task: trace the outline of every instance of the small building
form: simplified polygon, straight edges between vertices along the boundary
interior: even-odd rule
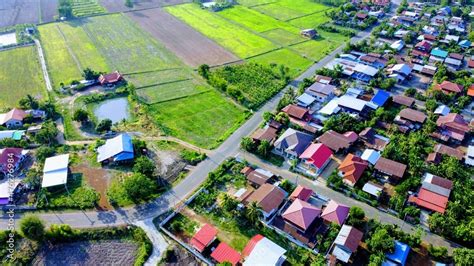
[[[446,210],[449,199],[450,194],[453,186],[453,182],[447,179],[427,173],[425,173],[421,188],[416,195],[411,195],[408,201],[417,205],[424,208],[443,214]]]
[[[387,92],[387,91],[379,89],[368,104],[368,106],[374,109],[376,109],[383,106],[387,101],[390,97],[390,93]]]
[[[434,112],[435,115],[445,116],[449,114],[450,112],[450,108],[448,106],[444,105],[441,105],[437,107]]]
[[[343,182],[348,185],[352,187],[356,184],[364,172],[368,165],[368,163],[360,158],[352,154],[348,154],[342,162],[338,168],[338,175],[343,178]]]
[[[377,184],[373,182],[370,181],[365,184],[364,185],[362,189],[365,192],[373,196],[377,199],[380,197],[383,192],[384,189],[383,186]]]
[[[416,130],[420,128],[422,124],[426,121],[427,117],[424,113],[410,108],[406,108],[401,110],[399,114],[395,117],[394,121],[398,126],[399,130],[403,132],[407,132],[412,130]]]
[[[291,123],[303,126],[308,122],[310,121],[312,117],[310,113],[310,110],[293,104],[291,104],[280,110],[288,115]]]
[[[317,99],[316,100],[316,101],[321,102],[326,102],[330,100],[334,97],[334,92],[336,91],[336,87],[332,85],[325,83],[315,82],[309,87],[305,90],[305,93],[310,95]]]
[[[5,139],[20,140],[25,136],[25,131],[23,130],[3,130],[5,131],[0,131],[0,140]]]
[[[321,174],[324,169],[328,164],[331,160],[332,152],[327,146],[321,143],[312,143],[299,157],[303,163],[303,167],[308,170],[315,175]]]
[[[389,77],[397,79],[398,82],[402,82],[409,77],[412,71],[412,68],[407,64],[397,64],[388,70],[390,74]]]
[[[267,182],[275,176],[272,172],[259,168],[256,169],[247,173],[246,175],[247,179],[254,187],[258,187],[266,183],[269,183]]]
[[[407,96],[401,95],[396,95],[392,97],[393,104],[394,103],[400,105],[402,105],[410,108],[413,107],[414,103],[415,103],[415,99]]]
[[[433,49],[432,48],[430,55],[431,53],[430,60],[431,61],[440,62],[444,62],[444,61],[447,57],[448,56],[448,52],[437,47]]]
[[[339,225],[343,225],[349,214],[350,207],[347,206],[336,202],[334,200],[330,200],[328,204],[323,210],[322,215],[321,213],[321,218],[328,223],[335,223]]]
[[[269,126],[264,127],[266,128],[258,128],[251,136],[252,140],[256,143],[258,144],[262,142],[263,141],[267,141],[271,144],[273,144],[274,141],[277,136],[278,130],[279,129]]]
[[[400,51],[404,48],[405,44],[406,43],[402,40],[398,40],[394,42],[390,45],[390,48],[394,49],[396,51]]]
[[[106,140],[105,144],[97,148],[97,162],[103,163],[120,162],[132,160],[134,157],[134,151],[131,137],[127,134],[123,133],[111,139]]]
[[[12,173],[17,172],[20,167],[22,162],[24,161],[28,154],[28,150],[24,150],[21,148],[2,148],[4,149],[0,149],[0,171],[5,177],[9,172]]]
[[[318,208],[305,201],[299,199],[295,199],[282,215],[283,218],[286,223],[295,228],[299,231],[303,233],[308,229],[315,220],[319,217],[321,213],[321,209]]]
[[[304,201],[308,201],[312,195],[314,191],[309,188],[304,187],[300,185],[299,184],[291,194],[289,198],[292,200],[299,199]]]
[[[360,115],[363,116],[365,115],[367,111],[367,106],[368,102],[346,94],[346,95],[341,96],[338,101],[338,105],[341,109],[343,111],[347,113]]]
[[[348,263],[353,253],[355,253],[363,236],[363,233],[357,229],[351,226],[347,225],[343,225],[336,238],[333,245],[332,255],[333,255],[339,260],[345,263]]]
[[[307,93],[303,93],[303,94],[299,96],[296,100],[297,100],[297,105],[302,106],[300,107],[306,108],[312,105],[317,99],[311,95]]]
[[[199,252],[202,253],[205,249],[207,247],[213,242],[216,240],[217,233],[217,229],[212,226],[208,224],[206,224],[201,228],[200,228],[190,241],[191,246]]]
[[[451,93],[455,93],[458,94],[462,92],[464,87],[461,85],[448,81],[443,81],[442,83],[434,85],[432,89],[442,91],[447,94]]]
[[[299,157],[306,149],[310,145],[312,140],[313,140],[313,136],[293,129],[289,127],[277,140],[274,144],[275,149],[274,150],[275,153],[281,155],[290,159],[295,159]]]
[[[306,38],[312,39],[316,37],[318,34],[316,30],[314,29],[304,29],[300,31],[301,36],[302,36]]]
[[[347,132],[345,134],[341,134],[335,131],[331,130],[327,131],[317,139],[318,141],[326,146],[336,153],[341,152],[346,152],[357,140],[357,136],[355,139],[350,137],[351,133]]]
[[[15,128],[20,127],[23,125],[23,121],[26,116],[27,116],[26,112],[22,110],[17,108],[12,108],[9,112],[2,114],[0,114],[0,125],[3,125],[9,128]]]
[[[410,247],[408,245],[396,240],[395,241],[395,245],[394,252],[392,253],[388,253],[385,255],[387,260],[382,263],[382,266],[388,266],[397,265],[404,266],[408,257],[410,251]]]
[[[241,254],[227,244],[223,242],[221,242],[212,252],[210,256],[214,260],[219,263],[229,262],[230,263],[234,266],[238,264],[241,258]]]
[[[368,162],[372,165],[375,165],[381,156],[380,152],[377,151],[372,149],[365,149],[361,156],[362,159]]]
[[[474,145],[472,145],[468,146],[468,147],[465,159],[465,164],[472,166],[474,166]]]
[[[403,177],[407,167],[406,165],[383,157],[381,157],[377,162],[374,167],[376,171],[378,176],[384,177],[386,180],[390,180],[394,182],[399,182]]]
[[[434,148],[434,152],[433,153],[437,154],[450,156],[455,158],[459,160],[463,160],[464,156],[465,156],[464,152],[458,149],[453,148],[443,144],[436,144]],[[434,155],[429,154],[428,157],[433,157]]]
[[[123,76],[117,71],[115,71],[115,72],[107,74],[101,74],[98,79],[100,84],[103,86],[112,86],[123,80]]]
[[[258,234],[251,238],[244,249],[243,248],[242,254],[244,259],[243,266],[267,265],[270,266],[280,266],[285,262],[286,258],[284,255],[286,252],[286,250],[262,235]]]
[[[386,147],[390,140],[386,137],[380,135],[376,133],[376,131],[372,128],[370,126],[359,133],[359,137],[364,143],[366,147],[370,149],[374,149],[379,151],[383,151],[385,147]]]
[[[255,202],[261,207],[262,213],[265,219],[266,220],[272,216],[278,209],[283,202],[287,195],[287,193],[282,189],[280,187],[265,183],[256,190],[247,195],[243,200],[243,204],[250,204],[251,202]]]
[[[43,173],[42,188],[51,187],[61,185],[66,185],[69,171],[68,164],[69,166],[69,154],[63,154],[52,157],[46,158],[43,169]]]
[[[462,142],[465,138],[465,137],[470,131],[469,125],[460,114],[450,113],[444,116],[440,116],[437,120],[436,123],[438,127],[441,134],[456,142]]]

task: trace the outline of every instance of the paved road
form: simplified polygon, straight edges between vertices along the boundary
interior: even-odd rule
[[[295,183],[297,183],[310,188],[318,194],[325,198],[333,199],[337,202],[350,206],[357,206],[362,208],[368,218],[375,219],[387,224],[396,224],[404,231],[408,233],[413,233],[416,229],[415,227],[394,216],[379,210],[367,204],[346,196],[342,193],[333,190],[327,187],[325,182],[323,179],[319,178],[314,181],[308,179],[295,173],[289,171],[280,167],[277,167],[267,162],[260,159],[254,155],[242,151],[241,154],[245,160],[252,164],[257,165]],[[445,246],[451,253],[453,249],[460,246],[458,244],[448,241],[437,235],[426,231],[423,240],[436,246]]]

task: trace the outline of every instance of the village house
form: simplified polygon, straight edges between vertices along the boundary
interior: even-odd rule
[[[379,89],[372,98],[371,100],[367,105],[373,109],[376,109],[383,106],[388,100],[390,97],[390,93],[384,90]]]
[[[296,199],[299,199],[304,201],[308,201],[311,197],[313,194],[313,190],[312,190],[309,188],[299,185],[298,185],[288,198],[292,201]]]
[[[328,101],[332,99],[336,90],[336,87],[332,85],[316,82],[309,87],[305,90],[305,93],[310,95],[316,98],[316,101],[323,103]]]
[[[439,62],[443,63],[446,58],[447,58],[448,54],[448,52],[437,47],[433,49],[432,49],[430,53],[431,57],[430,55],[429,61],[434,63]]]
[[[360,158],[352,154],[348,154],[342,162],[338,168],[338,175],[343,179],[342,181],[347,185],[353,187],[361,177],[368,165],[368,163]]]
[[[430,55],[430,53],[432,45],[429,41],[425,40],[421,40],[423,41],[418,42],[415,46],[411,53],[412,56],[423,58],[428,58]]]
[[[443,214],[446,210],[449,198],[450,193],[453,186],[453,182],[447,179],[427,173],[425,173],[423,180],[422,185],[420,189],[416,195],[411,195],[408,201],[426,209],[433,211],[438,212]]]
[[[341,134],[335,131],[331,130],[330,130],[328,131],[327,131],[317,139],[319,142],[330,148],[333,152],[338,153],[340,152],[343,153],[347,152],[352,145],[356,142],[358,138],[357,134],[351,131],[352,132],[347,132],[343,134]]]
[[[261,141],[268,141],[272,145],[276,138],[278,133],[282,126],[281,124],[273,120],[272,120],[263,128],[258,128],[251,136],[252,139],[257,145],[261,143]]]
[[[394,42],[390,45],[390,48],[396,50],[394,51],[400,52],[405,46],[405,42],[402,40],[398,40]]]
[[[353,253],[357,251],[359,244],[363,237],[363,233],[357,229],[351,226],[347,225],[343,225],[336,238],[332,246],[332,250],[331,254],[340,261],[344,263],[348,263]]]
[[[321,217],[327,224],[334,223],[339,225],[343,225],[347,218],[349,214],[350,207],[342,204],[340,204],[333,200],[330,200],[326,207],[324,208],[322,212]]]
[[[264,184],[269,182],[273,177],[274,179],[274,174],[271,172],[260,168],[254,169],[248,166],[247,166],[242,169],[241,173],[245,175],[247,179],[251,184],[253,186],[258,188],[259,187]]]
[[[405,106],[409,108],[413,107],[415,102],[415,99],[407,96],[401,95],[394,95],[392,98],[392,102],[400,106]]]
[[[359,137],[363,142],[366,147],[370,149],[374,149],[379,151],[383,151],[386,146],[389,142],[389,138],[380,135],[376,133],[376,131],[372,128],[370,126],[359,133]]]
[[[432,153],[428,154],[426,161],[429,163],[433,163],[438,164],[441,160],[441,156],[444,155],[450,156],[462,161],[465,155],[463,151],[453,148],[443,144],[437,144],[434,146],[434,150]]]
[[[471,46],[471,42],[468,40],[461,40],[458,44],[461,48],[465,50],[470,48]]]
[[[304,93],[297,97],[296,101],[297,105],[302,107],[305,108],[310,108],[317,99],[311,95],[305,92],[306,93]]]
[[[327,76],[319,75],[315,75],[314,80],[316,82],[324,84],[331,84],[332,80],[332,78]]]
[[[458,94],[462,92],[464,87],[461,85],[448,81],[447,82],[446,80],[439,84],[436,84],[433,86],[433,90],[436,90],[441,91],[447,94],[451,93],[455,93]]]
[[[258,234],[251,238],[242,252],[242,255],[244,259],[243,266],[265,265],[272,266],[281,266],[286,260],[285,254],[286,250],[262,235]]]
[[[292,104],[291,104],[280,110],[288,115],[291,123],[304,127],[312,118],[312,115],[308,109]]]
[[[0,131],[0,140],[5,139],[20,140],[24,138],[25,136],[25,130],[3,130],[5,131]]]
[[[368,114],[369,110],[368,109],[368,102],[364,100],[345,94],[338,99],[338,105],[344,113],[345,112],[351,114],[356,114],[361,116],[364,117]]]
[[[272,151],[275,153],[283,156],[289,159],[297,159],[306,149],[310,145],[312,140],[313,140],[313,136],[293,129],[289,127],[277,140],[274,144],[275,149]]]
[[[286,223],[294,228],[301,233],[305,233],[313,224],[321,214],[321,209],[318,208],[305,201],[299,199],[295,199],[282,215],[283,218]]]
[[[380,158],[381,156],[380,152],[377,151],[372,149],[365,149],[361,156],[362,159],[366,161],[372,165],[375,165]]]
[[[370,181],[369,181],[363,186],[362,191],[363,191],[374,197],[375,199],[379,199],[382,194],[384,191],[384,187],[380,185]]]
[[[134,156],[134,150],[133,148],[132,139],[129,135],[124,133],[117,136],[111,139],[106,140],[105,144],[97,148],[97,162],[102,163],[114,163],[128,161],[133,160]]]
[[[196,233],[191,239],[190,242],[191,246],[199,252],[202,253],[210,244],[216,240],[217,236],[217,229],[212,226],[208,224],[204,224]]]
[[[314,29],[304,29],[300,31],[301,36],[302,36],[309,39],[313,39],[314,38],[318,35],[316,30]]]
[[[220,264],[226,263],[230,263],[232,266],[239,265],[240,260],[241,258],[241,254],[227,244],[223,242],[220,242],[216,248],[214,249],[210,255],[213,260]]]
[[[394,121],[398,126],[399,130],[403,132],[407,132],[412,130],[416,130],[420,128],[422,124],[426,121],[427,117],[423,112],[419,111],[410,108],[406,108],[401,110],[399,114],[395,117]]]
[[[386,260],[383,265],[396,265],[405,266],[410,250],[410,248],[408,245],[396,240],[395,239],[395,243],[394,252],[385,254]]]
[[[22,110],[17,108],[13,108],[13,109],[6,113],[2,114],[0,114],[0,125],[4,125],[8,128],[15,128],[20,127],[23,125],[23,121],[27,114],[26,112]]]
[[[470,130],[469,125],[464,119],[461,115],[454,113],[450,113],[444,116],[441,116],[437,119],[436,123],[439,129],[439,133],[450,138],[448,139],[458,142],[462,142],[467,134],[468,134]]]
[[[67,180],[69,173],[69,154],[63,154],[55,156],[46,158],[43,169],[43,173],[42,188],[46,188],[61,185],[67,185]]]
[[[406,165],[383,157],[380,157],[374,167],[375,171],[376,170],[375,174],[380,177],[384,178],[384,179],[393,183],[398,183],[403,177],[407,167]]]
[[[373,53],[368,53],[370,54],[365,54],[359,57],[358,62],[362,64],[366,65],[379,69],[381,69],[385,67],[388,61],[388,60],[384,58],[381,54]]]
[[[412,68],[407,64],[397,64],[392,67],[388,69],[389,76],[390,78],[394,78],[398,81],[396,82],[402,82],[409,77],[412,71]]]
[[[264,219],[267,220],[276,212],[283,202],[287,196],[287,193],[282,189],[280,187],[265,183],[255,190],[248,193],[243,197],[242,202],[246,205],[252,202],[256,202],[261,209]]]
[[[465,164],[469,165],[470,166],[474,166],[474,145],[469,145],[467,151],[465,158]]]
[[[2,148],[4,149],[0,149],[0,171],[5,177],[9,172],[13,173],[19,170],[20,167],[27,157],[29,153],[29,151],[21,148]]]
[[[309,174],[316,176],[322,173],[324,169],[329,163],[331,161],[332,151],[325,145],[321,143],[312,143],[299,157],[303,163],[299,164],[299,168],[301,168]]]
[[[112,86],[118,83],[123,80],[123,76],[117,71],[115,71],[115,72],[107,74],[101,74],[98,79],[99,83],[103,86]]]

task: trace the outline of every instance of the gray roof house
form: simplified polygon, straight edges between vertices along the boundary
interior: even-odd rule
[[[318,83],[320,82],[316,82],[306,89],[305,93],[306,93],[316,98],[317,101],[321,102],[325,102],[333,98],[336,87],[332,85],[328,84]]]
[[[289,128],[280,136],[274,144],[275,149],[274,150],[275,153],[286,157],[290,159],[295,159],[299,157],[311,143],[313,139],[313,136],[293,129]]]

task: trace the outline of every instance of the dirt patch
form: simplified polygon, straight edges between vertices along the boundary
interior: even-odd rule
[[[106,240],[108,241],[91,242],[85,241],[72,243],[60,244],[44,247],[39,253],[32,264],[35,265],[133,265],[134,263],[138,248],[136,244],[118,240]]]
[[[134,10],[138,10],[150,8],[153,8],[184,3],[193,2],[190,0],[133,0],[133,7],[129,8],[124,5],[125,1],[115,0],[100,0],[100,4],[104,7],[110,12],[120,12]]]
[[[241,60],[239,58],[216,43],[195,30],[191,27],[171,15],[160,9],[152,9],[148,10],[130,12],[126,14],[140,25],[154,37],[164,44],[167,48],[173,52],[187,64],[193,67],[196,67],[202,64],[207,64],[213,66],[237,61]]]
[[[107,199],[106,192],[110,181],[110,177],[109,173],[105,170],[101,168],[93,168],[86,164],[79,164],[81,165],[71,167],[72,172],[82,173],[87,183],[92,187],[100,194],[99,208],[106,210],[110,210],[114,208],[110,204]]]
[[[170,266],[174,266],[187,265],[191,266],[206,265],[201,262],[193,255],[182,247],[174,245],[174,246],[165,253],[166,257],[162,260],[163,264],[162,265]]]
[[[0,3],[0,27],[5,27],[23,23],[31,23],[48,22],[53,21],[53,18],[57,11],[57,0],[2,0]]]

